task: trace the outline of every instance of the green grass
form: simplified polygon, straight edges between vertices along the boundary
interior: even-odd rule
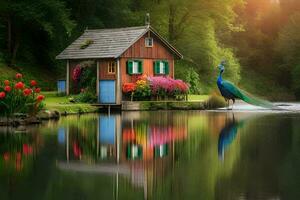
[[[204,101],[208,99],[209,97],[209,95],[188,95],[188,101]]]
[[[86,113],[97,112],[98,110],[98,108],[89,104],[81,103],[70,103],[69,101],[69,97],[65,96],[57,96],[56,92],[44,92],[43,94],[46,96],[44,104],[45,102],[46,109],[51,110],[56,110],[60,112],[61,113],[73,114],[80,113]]]

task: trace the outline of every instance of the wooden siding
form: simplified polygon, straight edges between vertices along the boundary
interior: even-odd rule
[[[108,72],[108,68],[109,62],[113,61],[117,61],[113,59],[102,59],[104,60],[99,60],[99,79],[102,80],[115,80],[116,78],[117,71],[116,70],[115,74],[109,74]]]
[[[172,53],[157,37],[150,33],[150,37],[153,37],[153,47],[146,47],[145,44],[145,38],[149,36],[146,32],[146,34],[138,40],[121,55],[121,57],[126,58],[138,58],[157,59],[165,59],[172,60],[174,59],[174,55]]]
[[[130,58],[121,58],[120,60],[121,78],[122,85],[125,83],[131,82],[135,82],[140,75],[131,75],[127,74],[127,68],[126,64],[128,59],[132,59]],[[156,76],[154,75],[153,66],[153,62],[157,60],[158,59],[142,59],[143,63],[143,74],[149,76]],[[174,78],[174,63],[172,59],[171,60],[167,60],[169,63],[169,69],[170,67],[169,76],[172,78]],[[159,75],[157,76],[161,76],[163,75]],[[166,60],[165,58],[164,60]]]

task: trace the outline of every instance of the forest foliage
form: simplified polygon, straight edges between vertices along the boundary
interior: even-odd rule
[[[218,71],[216,67],[221,60],[227,60],[225,77],[234,83],[239,83],[245,72],[250,71],[273,81],[300,97],[300,82],[297,78],[300,74],[300,61],[299,57],[300,51],[300,4],[298,0],[157,0],[9,0],[1,0],[0,5],[0,62],[4,62],[12,67],[22,63],[29,63],[58,72],[63,72],[58,68],[64,64],[55,60],[55,56],[60,52],[86,29],[106,28],[136,26],[144,25],[145,13],[150,13],[152,26],[167,39],[184,55],[184,60],[177,62],[176,76],[191,83],[195,93],[207,93],[213,88]],[[184,72],[188,68],[188,77]]]

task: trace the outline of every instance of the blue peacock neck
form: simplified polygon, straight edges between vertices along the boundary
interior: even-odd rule
[[[221,70],[218,77],[217,82],[218,84],[222,84],[220,83],[224,80],[222,80],[222,76],[223,70]]]

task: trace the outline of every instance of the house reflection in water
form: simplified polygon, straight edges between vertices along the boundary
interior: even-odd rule
[[[59,142],[64,141],[65,143],[66,161],[62,161],[58,162],[58,167],[63,170],[68,170],[82,172],[110,174],[115,176],[116,180],[116,192],[115,196],[118,197],[118,188],[119,176],[125,177],[134,187],[143,188],[145,198],[151,196],[152,192],[155,188],[158,182],[162,182],[165,175],[169,173],[174,164],[174,159],[176,142],[187,138],[187,118],[181,116],[179,120],[177,116],[173,116],[162,114],[157,115],[155,120],[151,121],[150,117],[146,120],[135,113],[126,112],[121,115],[100,115],[97,120],[96,131],[84,134],[84,130],[75,130],[70,127],[65,130],[65,137],[58,136]],[[63,132],[60,128],[59,135]],[[162,119],[157,120],[158,116]]]

